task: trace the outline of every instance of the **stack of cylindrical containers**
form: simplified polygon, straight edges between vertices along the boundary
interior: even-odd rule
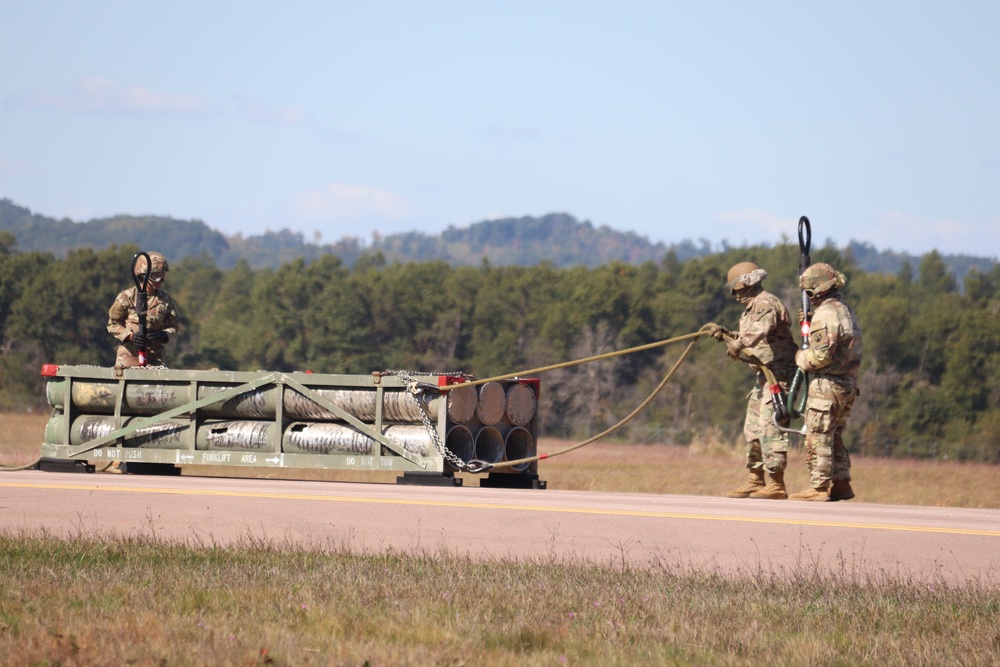
[[[152,417],[172,412],[174,416],[134,429],[118,441],[122,446],[166,450],[254,452],[291,454],[289,465],[295,466],[295,455],[331,455],[328,466],[311,458],[309,467],[341,467],[342,455],[387,456],[398,454],[386,441],[417,457],[441,459],[442,469],[455,469],[438,450],[434,434],[452,454],[467,462],[475,458],[492,463],[532,457],[536,450],[538,383],[537,379],[504,381],[464,387],[451,376],[427,376],[441,387],[426,386],[416,395],[394,378],[308,374],[275,375],[277,379],[238,393],[233,392],[256,376],[215,371],[152,371],[149,379],[140,371],[130,371],[127,378],[111,375],[111,369],[60,366],[47,385],[47,400],[54,409],[45,431],[46,445],[80,446]],[[332,411],[315,400],[314,395],[338,409]],[[530,464],[521,464],[508,471],[525,471]],[[282,377],[295,377],[295,383],[283,384]]]

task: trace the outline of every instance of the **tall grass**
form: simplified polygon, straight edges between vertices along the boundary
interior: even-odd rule
[[[307,548],[251,540],[230,549],[169,543],[150,538],[110,538],[83,536],[65,542],[43,534],[0,535],[0,654],[9,665],[327,665],[800,665],[991,665],[1000,653],[1000,592],[987,582],[954,586],[913,582],[890,575],[864,575],[845,567],[831,575],[810,567],[806,558],[798,571],[775,573],[765,569],[738,581],[667,561],[654,568],[633,568],[624,560],[600,566],[554,560],[484,561],[437,553],[355,553],[339,547]]]

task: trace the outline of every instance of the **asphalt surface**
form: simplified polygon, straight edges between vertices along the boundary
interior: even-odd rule
[[[393,550],[421,554],[457,554],[488,559],[541,559],[663,567],[680,572],[709,572],[732,576],[778,573],[790,576],[820,574],[845,575],[861,582],[887,580],[954,583],[974,582],[1000,587],[1000,510],[881,505],[853,502],[823,503],[729,499],[709,497],[467,487],[423,487],[353,483],[96,474],[70,474],[22,471],[0,473],[0,531],[76,535],[147,535],[199,545],[238,545],[249,540],[361,551]]]

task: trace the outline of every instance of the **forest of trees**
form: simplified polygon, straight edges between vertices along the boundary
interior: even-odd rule
[[[681,261],[674,255],[636,265],[612,262],[593,268],[558,268],[546,262],[529,267],[451,266],[443,262],[389,263],[379,254],[365,254],[349,269],[335,256],[289,262],[276,269],[254,269],[245,261],[221,270],[208,255],[173,261],[165,289],[180,303],[181,333],[168,349],[169,367],[366,374],[377,370],[465,371],[485,378],[648,343],[696,331],[708,321],[735,328],[741,310],[723,286],[728,268],[737,261],[753,260],[771,272],[764,285],[797,311],[797,245],[784,245],[742,248]],[[1000,267],[984,273],[973,268],[960,287],[936,251],[895,274],[867,273],[857,268],[851,256],[829,245],[813,251],[813,260],[833,263],[849,277],[844,298],[856,309],[865,334],[860,396],[847,434],[851,450],[865,454],[1000,462]],[[71,250],[63,260],[48,253],[19,251],[13,234],[0,231],[0,410],[45,410],[42,363],[112,365],[115,343],[106,331],[107,311],[118,291],[131,284],[127,270],[136,246]],[[687,443],[712,430],[736,441],[740,438],[745,396],[753,381],[751,370],[726,358],[723,346],[706,337],[659,398],[621,433],[623,441]],[[549,372],[542,377],[542,431],[547,435],[572,438],[590,435],[616,422],[646,397],[683,348],[675,346]]]

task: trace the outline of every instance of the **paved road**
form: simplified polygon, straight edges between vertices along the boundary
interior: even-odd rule
[[[884,505],[843,502],[822,504],[744,500],[708,497],[466,487],[442,488],[350,483],[93,474],[66,474],[24,471],[0,473],[0,530],[7,532],[43,529],[57,535],[102,534],[151,535],[198,544],[236,544],[248,538],[362,550],[393,549],[410,553],[454,553],[494,559],[523,558],[662,565],[679,571],[709,571],[732,575],[765,572],[846,574],[864,581],[888,577],[929,583],[974,581],[1000,587],[1000,511]]]

